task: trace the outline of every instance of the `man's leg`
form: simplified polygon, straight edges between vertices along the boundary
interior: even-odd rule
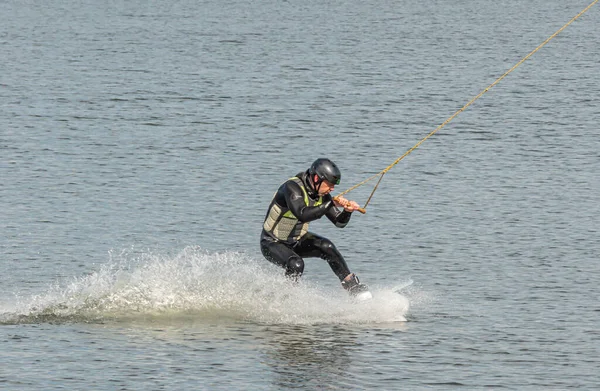
[[[302,274],[304,269],[304,262],[302,258],[287,245],[283,243],[275,241],[268,237],[262,237],[260,243],[261,251],[265,258],[271,262],[282,267],[286,270],[286,275],[295,279],[299,278]]]
[[[327,238],[308,232],[302,239],[294,249],[296,253],[303,257],[318,257],[326,260],[337,277],[342,281],[351,273],[343,257],[332,242]]]
[[[319,257],[327,261],[333,271],[341,282],[343,287],[353,295],[357,295],[363,292],[368,291],[368,287],[360,282],[355,274],[351,273],[343,257],[332,242],[327,238],[308,232],[302,239],[294,249],[297,253],[303,257]]]

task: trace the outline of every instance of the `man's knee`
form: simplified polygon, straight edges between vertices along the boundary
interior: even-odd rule
[[[329,255],[337,254],[337,250],[335,246],[329,239],[323,238],[320,242],[319,244],[320,250]]]
[[[286,275],[298,277],[302,275],[304,268],[304,262],[302,258],[296,255],[290,257],[287,262],[286,269]]]

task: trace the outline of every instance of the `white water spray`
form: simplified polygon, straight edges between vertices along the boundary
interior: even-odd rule
[[[14,311],[0,316],[2,323],[58,321],[90,322],[123,321],[130,319],[191,317],[200,321],[210,322],[227,319],[272,324],[361,323],[379,323],[402,321],[409,307],[408,299],[390,288],[371,287],[375,298],[366,302],[356,303],[337,285],[327,288],[318,286],[305,279],[293,284],[283,276],[282,270],[262,260],[258,261],[244,254],[235,252],[209,253],[197,247],[187,247],[176,255],[166,256],[148,252],[135,256],[126,252],[112,257],[108,263],[95,272],[52,287],[46,293],[18,300]]]

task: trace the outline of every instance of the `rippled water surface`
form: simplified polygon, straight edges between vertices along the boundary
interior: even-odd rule
[[[312,222],[311,229],[334,240],[352,268],[373,290],[374,300],[357,304],[347,297],[324,260],[308,259],[303,280],[292,285],[259,253],[258,240],[265,211],[278,184],[307,167],[317,157],[328,156],[343,169],[342,191],[388,166],[588,5],[587,1],[311,1],[243,1],[96,2],[1,1],[0,48],[0,389],[175,390],[519,389],[595,389],[600,382],[599,278],[600,108],[600,9],[597,5],[386,174],[366,211],[341,231],[326,221]],[[372,182],[346,195],[364,205],[373,187]]]

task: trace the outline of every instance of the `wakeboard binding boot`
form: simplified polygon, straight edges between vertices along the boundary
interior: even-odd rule
[[[371,299],[372,295],[367,285],[361,283],[356,275],[352,273],[349,279],[342,280],[342,287],[349,292],[349,294],[359,300],[364,300]]]

